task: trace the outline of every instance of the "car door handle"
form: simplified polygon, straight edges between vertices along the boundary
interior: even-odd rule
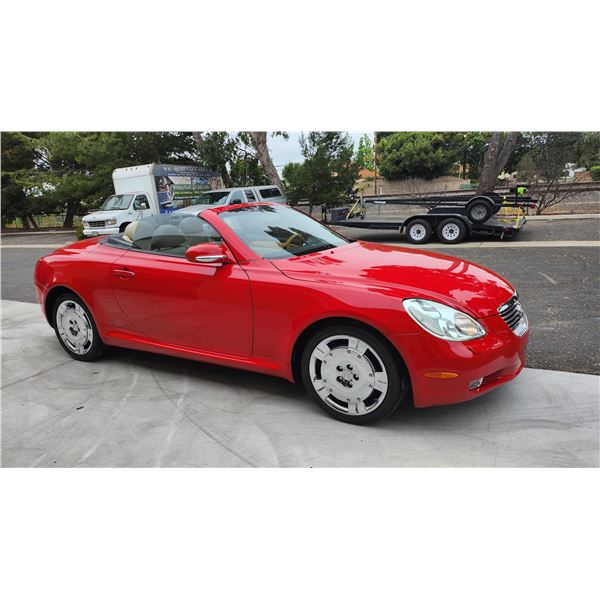
[[[122,279],[131,278],[135,276],[135,272],[132,271],[127,269],[113,269],[113,274]]]

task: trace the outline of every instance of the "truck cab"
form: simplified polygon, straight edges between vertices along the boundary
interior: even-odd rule
[[[110,235],[124,231],[128,224],[150,214],[155,214],[151,209],[151,200],[147,192],[141,191],[133,191],[128,193],[114,194],[106,198],[100,209],[89,214],[83,218],[83,234],[87,237],[102,235]]]

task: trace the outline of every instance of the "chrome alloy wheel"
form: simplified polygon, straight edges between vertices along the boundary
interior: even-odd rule
[[[76,302],[72,300],[64,300],[58,307],[56,313],[56,327],[61,339],[67,348],[79,355],[86,354],[92,346],[94,333],[90,319],[84,309]]]
[[[315,347],[309,359],[309,371],[312,384],[316,392],[327,405],[339,412],[351,415],[365,415],[377,409],[385,398],[388,388],[388,375],[382,360],[371,346],[358,338],[345,335],[327,337]]]
[[[424,239],[427,233],[425,226],[417,224],[410,227],[410,237],[414,240],[419,241]]]
[[[452,241],[457,239],[460,235],[460,230],[459,226],[454,223],[447,223],[442,229],[442,237],[447,240]]]

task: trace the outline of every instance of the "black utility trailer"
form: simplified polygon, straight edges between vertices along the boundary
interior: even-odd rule
[[[482,233],[500,237],[502,239],[514,236],[525,224],[524,208],[536,206],[535,200],[525,194],[526,190],[525,186],[518,186],[511,190],[513,195],[500,195],[494,192],[482,195],[461,194],[449,196],[408,197],[396,196],[367,196],[357,198],[351,208],[339,208],[329,209],[322,207],[323,221],[331,225],[378,230],[394,230],[405,233],[410,242],[417,244],[427,243],[435,232],[440,241],[450,244],[460,243],[474,233]],[[402,220],[395,218],[367,218],[367,205],[387,205],[418,206],[426,210]],[[517,215],[509,217],[495,217],[501,208],[517,208]]]

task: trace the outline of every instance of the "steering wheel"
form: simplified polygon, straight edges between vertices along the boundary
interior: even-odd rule
[[[304,241],[304,237],[301,233],[295,232],[287,238],[287,240],[281,243],[281,248],[287,250],[289,246],[294,245],[302,245],[300,244],[293,244],[294,241],[298,238],[302,238]]]

